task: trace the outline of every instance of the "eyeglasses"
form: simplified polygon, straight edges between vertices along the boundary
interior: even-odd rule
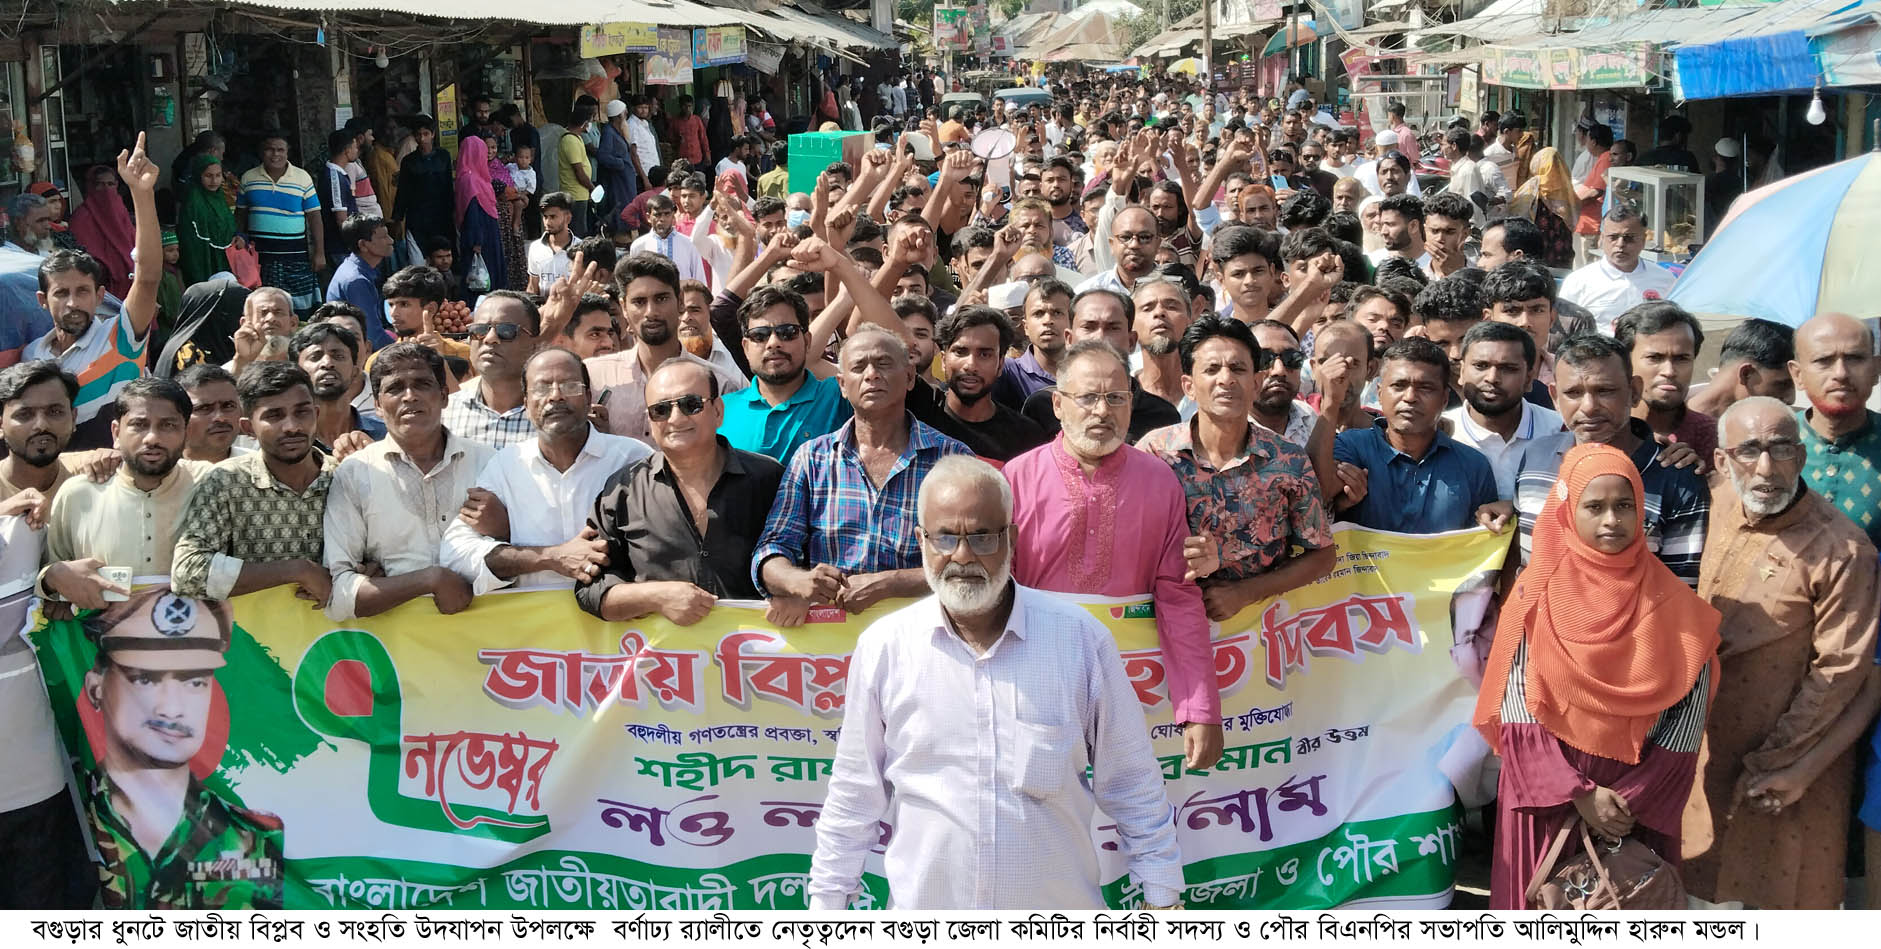
[[[1118,232],[1113,235],[1120,244],[1139,244],[1146,245],[1158,242],[1160,238],[1155,232],[1140,232],[1130,233]]]
[[[1800,442],[1787,440],[1776,440],[1766,443],[1747,441],[1726,450],[1732,459],[1742,465],[1753,465],[1759,462],[1763,454],[1767,452],[1775,462],[1785,462],[1793,460],[1803,454],[1805,448]]]
[[[516,339],[525,331],[521,324],[497,322],[482,322],[470,324],[466,328],[469,337],[473,339],[480,339],[486,337],[490,332],[494,331],[499,341],[508,342]]]
[[[646,409],[650,420],[663,423],[670,418],[675,408],[683,415],[689,417],[699,415],[705,408],[709,400],[696,394],[690,394],[676,398],[649,404]]]
[[[991,531],[974,532],[968,534],[942,533],[931,533],[923,529],[919,530],[923,537],[936,552],[947,555],[953,554],[964,539],[971,554],[979,556],[988,556],[998,551],[1005,540],[1008,528],[1002,528]]]
[[[1305,355],[1301,349],[1273,350],[1261,348],[1256,356],[1257,371],[1266,371],[1277,359],[1287,370],[1298,370],[1305,364]]]
[[[554,381],[542,381],[531,384],[528,389],[530,395],[540,398],[550,398],[558,394],[571,398],[580,398],[586,396],[590,388],[587,384],[577,381],[560,382]]]
[[[1101,405],[1110,408],[1123,408],[1131,403],[1132,393],[1127,390],[1117,391],[1082,393],[1076,394],[1065,392],[1059,393],[1071,399],[1082,409],[1088,412],[1097,411]]]
[[[803,327],[796,324],[784,324],[773,326],[760,326],[747,328],[743,335],[746,340],[761,344],[768,342],[774,334],[779,340],[786,342],[794,340],[804,333]]]

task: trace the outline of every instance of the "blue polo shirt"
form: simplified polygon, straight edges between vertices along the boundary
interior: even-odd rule
[[[352,253],[340,262],[326,290],[326,302],[346,302],[358,307],[365,315],[364,323],[367,333],[372,337],[369,341],[373,349],[384,348],[397,340],[387,329],[377,270],[369,267],[357,253]]]
[[[1414,459],[1392,447],[1386,437],[1386,420],[1379,418],[1371,428],[1348,430],[1337,435],[1334,448],[1335,458],[1367,469],[1369,490],[1364,500],[1339,517],[1368,528],[1412,534],[1436,533],[1472,527],[1476,508],[1499,499],[1493,469],[1483,454],[1440,431],[1422,459]]]
[[[836,377],[821,379],[807,372],[801,386],[783,403],[773,406],[766,401],[755,381],[745,389],[724,395],[724,419],[719,431],[734,448],[763,454],[787,465],[792,454],[804,443],[835,430],[852,416],[852,408],[842,396]]]

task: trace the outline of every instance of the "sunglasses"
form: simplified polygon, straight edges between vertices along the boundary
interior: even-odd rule
[[[1305,364],[1305,355],[1303,351],[1298,349],[1291,349],[1278,351],[1262,348],[1257,355],[1257,371],[1266,371],[1277,359],[1287,370],[1299,370]]]
[[[698,415],[704,410],[708,400],[698,395],[690,394],[676,398],[649,404],[646,409],[650,421],[663,422],[670,418],[675,408],[683,415],[689,417]]]
[[[781,341],[788,342],[796,339],[804,333],[804,328],[796,324],[784,324],[773,326],[759,326],[746,329],[743,335],[746,340],[762,344],[767,343],[774,335]]]
[[[482,339],[494,330],[499,341],[507,342],[517,339],[524,329],[517,323],[481,322],[471,324],[466,327],[469,337],[473,339]]]

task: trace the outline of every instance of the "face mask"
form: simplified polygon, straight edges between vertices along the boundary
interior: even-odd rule
[[[787,227],[794,229],[807,223],[808,218],[810,214],[809,210],[795,209],[788,209],[786,216],[786,223]]]

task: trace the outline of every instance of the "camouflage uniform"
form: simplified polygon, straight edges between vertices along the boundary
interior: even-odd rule
[[[113,804],[116,786],[102,773],[93,781],[93,831],[101,857],[102,903],[106,909],[281,909],[283,904],[284,870],[281,822],[269,815],[228,805],[191,776],[180,821],[154,856],[145,854],[133,838],[128,822],[119,817]]]

